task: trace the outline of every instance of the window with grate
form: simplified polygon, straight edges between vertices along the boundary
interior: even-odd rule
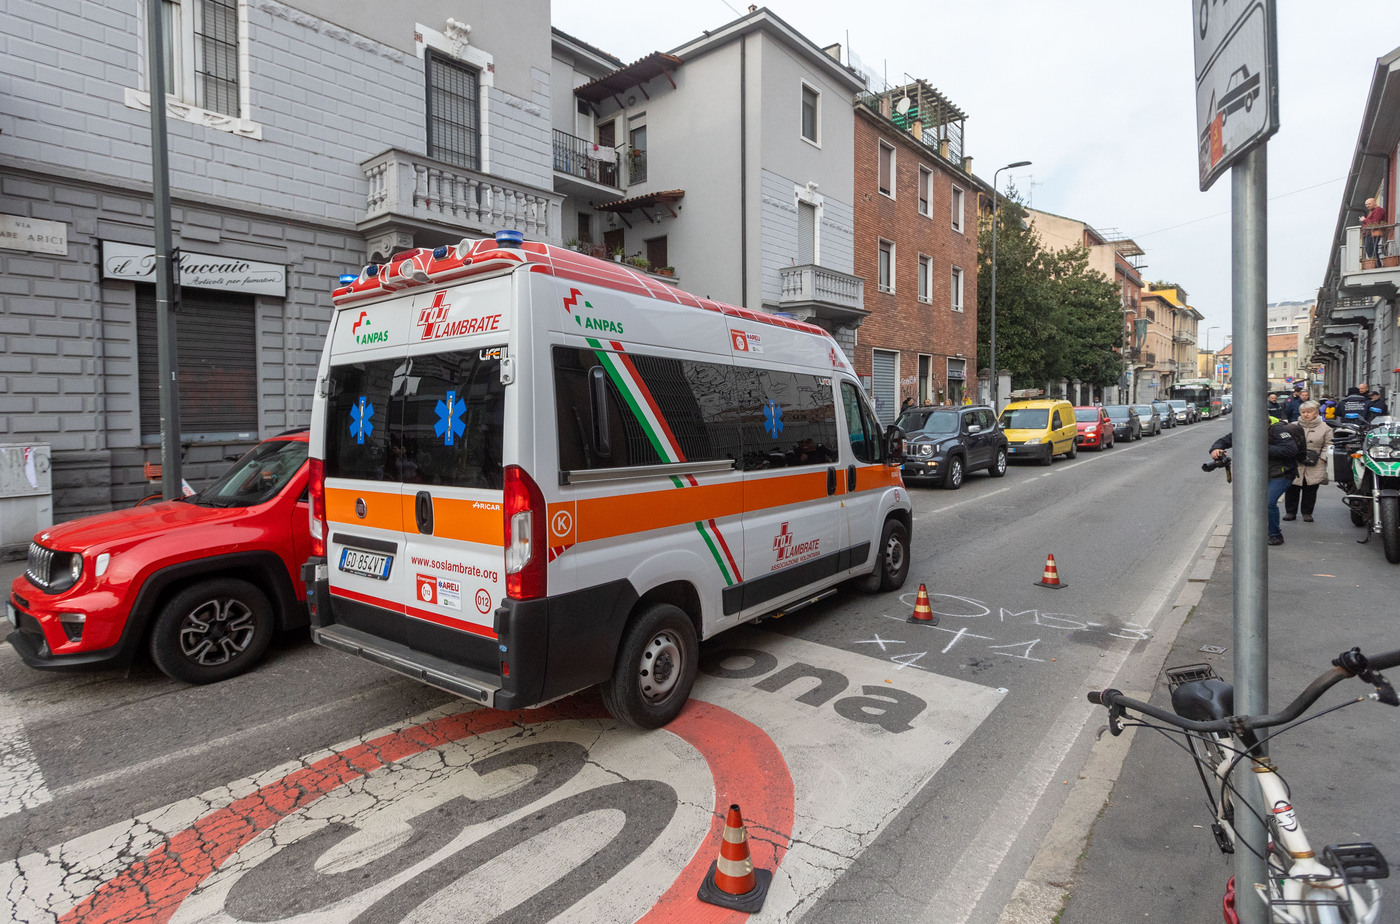
[[[480,118],[479,95],[479,74],[477,70],[428,48],[426,55],[427,87],[427,139],[429,156],[457,166],[475,170],[479,168]]]
[[[195,65],[198,97],[198,103],[202,108],[229,115],[239,116],[239,82],[237,0],[199,0],[199,16],[194,32],[197,54]]]

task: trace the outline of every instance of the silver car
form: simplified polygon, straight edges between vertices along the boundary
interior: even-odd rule
[[[1141,424],[1141,432],[1143,436],[1153,436],[1160,435],[1162,431],[1162,422],[1155,408],[1151,404],[1143,405],[1131,405],[1132,412],[1136,414]]]
[[[1186,401],[1179,399],[1174,399],[1167,402],[1173,410],[1178,423],[1195,423],[1195,408]]]

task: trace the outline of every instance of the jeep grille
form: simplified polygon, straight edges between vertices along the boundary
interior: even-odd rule
[[[53,551],[41,546],[36,542],[31,541],[29,546],[26,573],[26,577],[34,584],[42,590],[48,591],[51,585],[51,576],[52,566],[55,555]]]

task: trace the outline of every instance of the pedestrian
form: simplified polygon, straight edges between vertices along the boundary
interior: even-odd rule
[[[1308,388],[1304,387],[1295,391],[1294,396],[1289,399],[1285,404],[1283,410],[1283,419],[1289,422],[1296,422],[1299,418],[1300,407],[1310,399],[1310,394]]]
[[[1382,246],[1385,232],[1380,226],[1385,226],[1387,217],[1386,211],[1375,198],[1368,198],[1365,202],[1367,213],[1361,220],[1362,233],[1365,258],[1371,260],[1378,259],[1382,254]]]
[[[1270,393],[1267,398],[1268,416],[1282,418],[1282,407],[1279,402],[1276,394]]]
[[[1369,403],[1369,399],[1362,391],[1364,384],[1349,389],[1347,394],[1336,404],[1335,419],[1349,422],[1353,424],[1364,422],[1367,418]]]
[[[1285,496],[1285,514],[1283,520],[1294,520],[1301,510],[1303,522],[1312,522],[1318,487],[1327,483],[1327,455],[1330,451],[1333,435],[1332,428],[1326,425],[1319,412],[1320,408],[1317,402],[1307,401],[1302,406],[1297,424],[1304,432],[1304,448],[1298,463],[1298,474],[1288,487]]]
[[[1376,419],[1380,417],[1389,416],[1388,411],[1388,407],[1378,391],[1372,390],[1370,393],[1367,409],[1368,415],[1368,422]]]
[[[1299,442],[1290,430],[1298,425],[1284,423],[1272,418],[1269,424],[1267,439],[1267,506],[1268,546],[1284,545],[1278,501],[1285,494],[1298,473]],[[1215,441],[1210,448],[1211,458],[1218,461],[1233,444],[1231,431]]]

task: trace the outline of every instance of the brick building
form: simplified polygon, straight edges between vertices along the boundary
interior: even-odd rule
[[[907,93],[922,101],[932,90],[922,83],[861,99],[856,105],[854,157],[855,273],[865,279],[865,307],[869,314],[857,332],[856,345],[850,357],[858,373],[869,378],[876,411],[883,423],[892,423],[906,400],[922,403],[976,399],[978,210],[979,196],[991,188],[962,168],[971,158],[954,161],[935,124],[926,125],[897,108]]]
[[[337,275],[406,247],[437,245],[513,226],[536,238],[560,242],[560,196],[552,189],[549,6],[413,0],[392,10],[320,0],[186,0],[168,5],[166,109],[174,242],[184,253],[177,335],[186,477],[198,486],[259,437],[308,423],[313,385]],[[35,237],[0,241],[0,443],[51,443],[55,520],[129,504],[152,490],[142,477],[143,463],[160,461],[152,257],[154,241],[145,5],[127,0],[33,1],[0,7],[8,54],[0,58],[0,225],[32,228]]]

